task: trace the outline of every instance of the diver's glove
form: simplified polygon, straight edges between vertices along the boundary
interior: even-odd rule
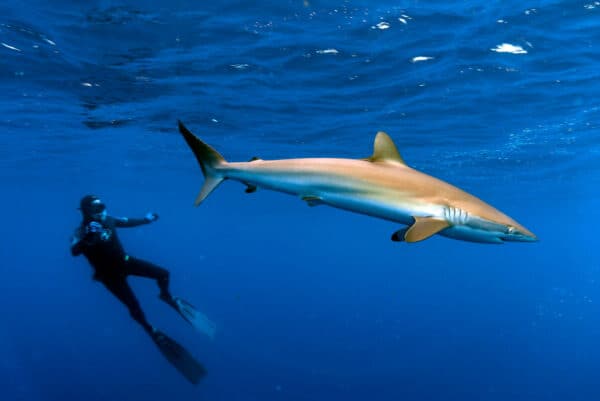
[[[158,220],[159,217],[157,213],[151,212],[149,214],[148,212],[144,218],[144,220],[148,223],[154,222],[154,221]]]

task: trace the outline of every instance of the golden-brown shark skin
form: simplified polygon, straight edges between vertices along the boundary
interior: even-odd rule
[[[524,233],[533,236],[531,232],[511,218],[478,198],[446,182],[413,169],[403,164],[384,161],[376,162],[361,160],[326,158],[305,158],[246,162],[228,163],[220,167],[227,177],[256,185],[260,188],[265,188],[300,195],[318,196],[324,203],[343,208],[347,204],[353,204],[352,200],[360,198],[366,207],[355,211],[366,214],[377,206],[381,209],[389,210],[389,214],[380,217],[410,225],[410,217],[438,215],[440,208],[449,207],[465,211],[471,215],[508,226],[512,226]],[[407,218],[401,215],[394,216],[393,209],[409,209],[415,212]],[[349,199],[345,202],[340,197],[335,194],[345,194]]]

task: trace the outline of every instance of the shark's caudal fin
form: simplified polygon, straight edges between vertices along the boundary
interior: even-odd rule
[[[226,178],[216,172],[216,168],[220,165],[226,163],[226,160],[213,148],[201,140],[185,127],[181,121],[178,121],[179,130],[190,148],[193,152],[202,170],[205,180],[204,184],[194,203],[196,207]]]

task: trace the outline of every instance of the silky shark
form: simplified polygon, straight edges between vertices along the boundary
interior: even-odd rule
[[[310,158],[272,160],[253,159],[248,162],[228,162],[214,149],[196,136],[179,121],[179,130],[195,155],[205,178],[204,184],[194,203],[197,207],[224,179],[232,179],[245,184],[247,193],[263,188],[298,196],[310,206],[322,204],[399,223],[405,226],[392,234],[391,239],[395,241],[418,242],[436,234],[465,241],[500,244],[506,241],[532,242],[538,240],[534,234],[508,216],[474,196],[450,184],[409,167],[400,155],[392,139],[385,132],[378,132],[375,138],[373,155],[364,159]]]

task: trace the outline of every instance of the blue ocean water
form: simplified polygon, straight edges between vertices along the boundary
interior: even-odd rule
[[[0,400],[90,400],[287,400],[599,400],[600,270],[595,232],[599,220],[600,3],[592,1],[337,1],[194,2],[190,1],[4,1],[0,5],[0,162],[2,229],[0,303]],[[292,196],[266,191],[247,195],[239,183],[225,182],[197,209],[192,203],[202,183],[201,171],[175,128],[178,118],[230,160],[312,157],[362,158],[371,154],[374,134],[381,129],[393,137],[405,160],[413,167],[457,185],[498,207],[536,233],[541,241],[531,244],[482,245],[435,237],[415,245],[392,243],[388,236],[400,227],[392,223],[325,207],[309,208]],[[188,384],[166,361],[114,297],[92,279],[87,261],[69,254],[69,237],[81,219],[76,209],[81,195],[98,193],[115,215],[140,216],[155,210],[161,217],[157,224],[119,231],[127,251],[170,269],[173,292],[192,301],[219,326],[214,341],[200,336],[159,300],[154,282],[142,279],[130,280],[150,321],[181,342],[208,367],[208,375],[198,387]]]

